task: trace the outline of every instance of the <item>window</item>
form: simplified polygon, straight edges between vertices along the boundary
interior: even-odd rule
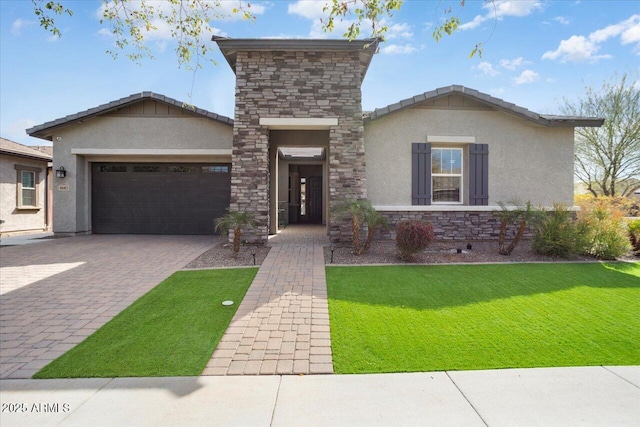
[[[469,206],[487,206],[489,202],[489,167],[488,159],[489,151],[488,144],[468,144],[466,148],[448,148],[438,147],[432,148],[432,143],[411,143],[412,157],[411,170],[412,178],[411,197],[412,205],[451,204],[461,204],[465,202],[464,197],[467,197]],[[465,174],[468,181],[464,190]],[[468,171],[464,170],[464,164],[468,165]],[[464,157],[468,155],[468,159]]]
[[[27,166],[15,165],[17,172],[17,207],[24,209],[38,209],[38,192],[39,174],[42,169]]]
[[[160,172],[160,166],[134,166],[133,171],[134,172],[140,172],[145,173],[149,172],[152,173],[156,172]]]
[[[205,173],[229,173],[229,166],[227,165],[215,165],[213,166],[202,166],[202,172]]]
[[[123,172],[127,172],[127,166],[125,165],[104,165],[100,166],[100,172],[108,172],[108,173],[112,172],[116,172],[120,173]]]
[[[462,154],[463,150],[460,148],[432,148],[431,155],[432,195],[432,203],[462,203],[463,168],[462,167]]]
[[[168,172],[173,173],[195,173],[197,170],[195,166],[179,165],[172,165],[168,166]]]

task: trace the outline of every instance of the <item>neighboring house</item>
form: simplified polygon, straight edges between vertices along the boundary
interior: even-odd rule
[[[407,217],[432,220],[439,238],[462,239],[495,238],[498,231],[494,213],[498,203],[518,199],[544,205],[573,202],[573,144],[575,127],[601,126],[603,119],[542,115],[460,85],[438,89],[365,114],[361,108],[361,85],[379,41],[230,39],[214,38],[236,76],[235,120],[231,120],[148,91],[31,128],[28,134],[54,142],[55,169],[63,165],[68,172],[65,192],[56,191],[54,225],[55,233],[213,233],[213,220],[227,209],[253,212],[257,222],[252,239],[263,241],[285,223],[324,223],[333,240],[349,237],[348,223],[331,219],[330,208],[342,200],[365,197],[394,222]]]
[[[51,166],[52,156],[43,151],[2,138],[0,138],[0,219],[4,221],[0,226],[0,233],[5,234],[12,233],[47,230],[51,223]]]

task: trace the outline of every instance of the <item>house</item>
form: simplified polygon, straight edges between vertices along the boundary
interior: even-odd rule
[[[3,235],[13,233],[44,231],[50,227],[52,211],[51,207],[51,166],[52,156],[43,151],[2,138],[0,138],[0,218],[3,222],[0,226],[0,231]]]
[[[573,147],[575,127],[600,126],[604,120],[596,118],[543,115],[462,86],[440,88],[368,113],[361,110],[361,85],[380,40],[374,39],[353,41],[341,40],[234,39],[213,37],[236,76],[235,116],[233,120],[147,91],[28,129],[28,134],[54,142],[55,168],[63,166],[69,171],[64,192],[56,189],[54,227],[55,233],[212,233],[214,219],[227,209],[252,212],[258,222],[251,239],[262,243],[285,223],[322,223],[335,241],[349,236],[349,224],[329,218],[330,207],[343,200],[365,197],[394,222],[406,218],[424,218],[434,223],[437,237],[449,239],[496,238],[498,231],[494,213],[498,202],[517,198],[545,205],[573,202]]]

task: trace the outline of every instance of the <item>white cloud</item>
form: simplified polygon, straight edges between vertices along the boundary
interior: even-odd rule
[[[507,59],[500,60],[500,66],[509,70],[513,71],[522,66],[526,64],[530,64],[530,61],[525,61],[523,57],[519,57],[517,58],[509,60]]]
[[[482,72],[485,75],[493,77],[498,75],[501,73],[500,72],[496,70],[490,62],[480,62],[477,66],[473,67],[476,68]]]
[[[526,69],[519,76],[513,79],[513,84],[516,85],[528,84],[532,83],[536,81],[540,78],[540,75],[534,71]]]
[[[22,34],[22,30],[27,27],[35,24],[35,22],[22,19],[23,18],[17,18],[12,24],[11,28],[11,32],[14,36],[18,36]]]
[[[637,31],[640,27],[640,14],[635,14],[626,20],[616,24],[610,25],[604,28],[591,33],[589,36],[590,40],[597,43],[602,43],[610,38],[625,34],[630,31]]]
[[[336,34],[341,35],[347,32],[350,26],[358,20],[348,14],[344,17],[336,17],[333,22],[334,28],[332,33],[326,33],[322,27],[323,21],[329,16],[329,12],[322,9],[331,2],[324,0],[299,0],[288,5],[288,13],[292,15],[296,15],[312,21],[309,37],[314,38],[325,38],[334,36]],[[386,40],[402,38],[410,38],[414,36],[411,25],[406,23],[397,23],[393,24],[383,19],[376,23],[378,27],[386,26],[388,29],[385,35]],[[371,20],[365,19],[360,24],[361,34],[367,36],[372,26]],[[351,5],[353,8],[359,4]]]
[[[163,19],[156,18],[149,23],[155,28],[147,29],[141,25],[142,33],[147,42],[154,42],[154,49],[160,52],[165,52],[169,42],[175,38],[172,33],[173,28]],[[232,1],[225,1],[218,3],[214,2],[210,2],[215,8],[216,20],[233,20],[243,18],[241,13],[233,13],[233,9],[241,6],[239,1],[234,0]],[[151,5],[158,15],[160,12],[166,16],[171,16],[173,12],[178,7],[168,2],[153,2]],[[220,29],[204,23],[201,38],[208,41],[213,35],[226,36],[228,35]],[[251,8],[244,4],[244,8],[255,15],[262,14],[265,10],[265,6],[252,3]],[[108,39],[114,39],[115,35],[110,30],[102,27],[97,33],[101,36]],[[141,1],[137,0],[133,0],[128,3],[128,10],[138,11],[141,6]],[[101,20],[106,6],[104,3],[96,10],[96,17]],[[120,13],[124,16],[124,12],[120,9]]]
[[[220,11],[223,15],[230,15],[225,19],[230,19],[234,20],[238,19],[242,19],[242,14],[233,12],[234,9],[246,11],[254,15],[262,15],[266,10],[266,6],[262,4],[258,3],[235,0],[227,0],[223,1],[220,1],[218,6],[215,1],[210,3],[216,4],[216,9]]]
[[[470,22],[460,25],[458,29],[465,30],[474,29],[487,20],[496,19],[501,20],[506,16],[522,17],[527,16],[538,10],[542,9],[543,6],[541,1],[537,0],[497,0],[494,2],[485,2],[483,9],[487,10],[486,14],[482,15],[478,15]]]
[[[570,21],[564,17],[562,16],[558,16],[554,18],[553,19],[563,25],[569,25],[570,23]]]
[[[486,17],[481,15],[477,15],[473,20],[467,23],[463,24],[458,27],[461,30],[467,30],[474,29],[489,18]]]
[[[595,55],[599,50],[598,44],[591,41],[582,36],[577,36],[573,35],[569,39],[561,41],[559,47],[554,51],[547,51],[542,55],[542,59],[558,60],[561,62],[589,62],[594,63],[601,59],[607,59],[612,57],[609,55]]]
[[[229,21],[243,19],[243,13],[234,13],[234,9],[247,11],[255,15],[260,15],[264,13],[267,7],[259,3],[251,3],[251,7],[247,2],[240,2],[240,0],[228,0],[219,2],[213,1],[205,1],[212,6],[211,16],[215,16],[215,21]],[[150,41],[168,41],[173,39],[172,32],[172,27],[163,20],[156,18],[149,23],[156,29],[147,30],[143,28],[143,33],[146,39]],[[152,6],[157,15],[161,13],[167,16],[171,16],[173,12],[179,6],[166,2],[146,2]],[[218,28],[205,24],[203,34],[205,38],[215,35],[227,36],[223,31]],[[139,11],[142,3],[140,0],[133,0],[128,3],[128,11]],[[103,13],[107,6],[112,6],[112,2],[105,4],[103,3],[96,11],[96,17],[103,20]],[[101,35],[106,36],[111,32],[103,28],[97,32]],[[125,15],[122,9],[118,9],[123,19]],[[159,47],[163,48],[167,46],[161,43]]]
[[[589,62],[593,63],[601,59],[607,59],[613,57],[610,55],[596,55],[600,48],[600,44],[612,38],[619,37],[621,45],[635,44],[634,49],[640,55],[640,14],[634,14],[629,18],[616,24],[610,25],[589,34],[588,38],[583,36],[573,35],[569,39],[561,41],[559,47],[554,51],[548,51],[543,54],[542,59],[549,59],[558,60],[562,62]]]
[[[381,48],[380,52],[383,54],[392,54],[390,55],[399,54],[410,54],[418,50],[418,49],[410,45],[403,45],[391,44]]]
[[[323,8],[330,3],[326,1],[310,0],[300,0],[294,3],[288,5],[288,13],[301,16],[308,19],[317,20],[328,16],[328,12],[324,12]]]
[[[385,36],[388,40],[399,38],[409,38],[413,37],[414,33],[412,32],[412,28],[410,24],[404,23],[398,24],[388,25],[388,30]],[[385,25],[384,22],[381,22],[381,25]]]

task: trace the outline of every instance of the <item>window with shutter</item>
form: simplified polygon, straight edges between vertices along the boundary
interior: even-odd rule
[[[487,206],[489,201],[488,186],[488,144],[469,144],[469,204],[477,206],[482,205]]]
[[[431,143],[412,143],[412,205],[431,205]]]

